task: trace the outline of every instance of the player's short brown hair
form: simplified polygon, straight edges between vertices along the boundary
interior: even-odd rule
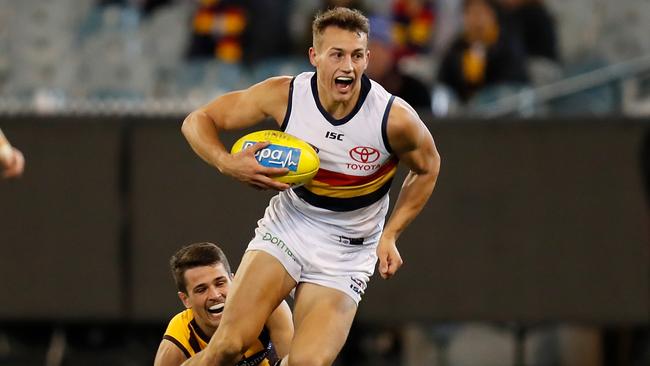
[[[197,267],[206,266],[212,266],[221,263],[230,277],[231,272],[228,260],[222,250],[215,244],[207,242],[188,244],[176,252],[170,259],[170,266],[178,291],[183,292],[187,294],[186,283],[184,275],[187,270]]]
[[[369,33],[369,23],[368,18],[363,15],[359,10],[342,7],[337,7],[317,14],[312,24],[313,45],[316,46],[319,36],[322,35],[326,28],[333,26],[353,32],[364,33],[367,37]]]

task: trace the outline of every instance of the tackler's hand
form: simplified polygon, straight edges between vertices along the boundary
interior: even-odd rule
[[[221,169],[221,172],[232,177],[257,189],[263,190],[272,189],[281,191],[290,188],[288,184],[276,181],[272,177],[284,175],[290,171],[286,168],[274,168],[261,166],[255,157],[256,152],[268,146],[270,142],[258,142],[237,153],[232,154]]]

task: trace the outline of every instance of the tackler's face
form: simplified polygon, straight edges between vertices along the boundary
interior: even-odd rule
[[[335,26],[330,26],[325,29],[315,42],[314,46],[309,50],[311,64],[316,67],[318,77],[319,91],[326,91],[329,95],[320,97],[333,102],[346,102],[351,101],[353,97],[359,95],[361,78],[366,69],[368,62],[367,34],[360,32],[355,32],[342,29]]]
[[[179,292],[179,296],[186,308],[191,308],[197,321],[202,328],[211,335],[216,329],[219,326],[225,302],[231,282],[231,276],[225,269],[222,263],[218,263],[210,266],[202,266],[189,269],[185,271],[186,288],[187,294]]]

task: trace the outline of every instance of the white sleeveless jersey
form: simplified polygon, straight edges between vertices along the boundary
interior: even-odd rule
[[[349,115],[337,120],[327,112],[321,104],[318,94],[315,72],[306,72],[295,77],[291,83],[287,112],[281,126],[282,130],[307,142],[316,148],[320,161],[320,168],[313,180],[306,184],[280,193],[278,209],[286,208],[288,213],[296,210],[315,223],[333,225],[352,241],[369,237],[381,233],[388,208],[388,192],[397,168],[398,160],[391,150],[387,137],[386,125],[394,97],[380,85],[363,75],[359,100]]]

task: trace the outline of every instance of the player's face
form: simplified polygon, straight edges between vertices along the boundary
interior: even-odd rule
[[[368,61],[367,36],[365,33],[353,32],[330,25],[322,34],[314,47],[310,48],[310,61],[316,68],[318,76],[319,92],[326,92],[328,95],[320,95],[327,102],[346,102],[350,101],[359,94],[361,77],[367,67]]]
[[[204,331],[211,333],[215,331],[219,324],[221,319],[223,308],[231,282],[230,274],[225,269],[222,263],[211,266],[204,266],[188,269],[185,273],[187,295],[180,293],[181,298],[185,306],[192,309],[197,321]]]

